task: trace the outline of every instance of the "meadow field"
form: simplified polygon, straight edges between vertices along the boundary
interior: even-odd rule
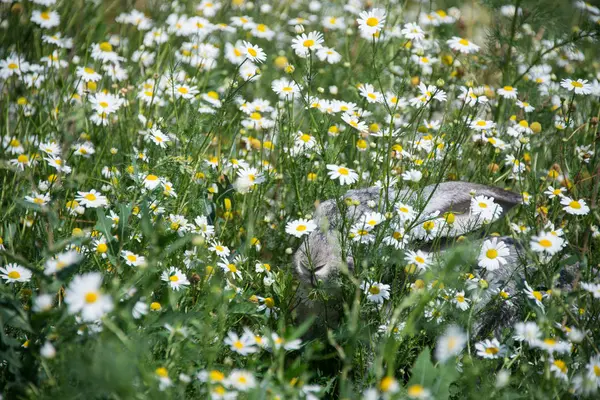
[[[600,396],[600,43],[600,4],[575,0],[278,0],[0,0],[0,399],[482,399],[594,399]]]

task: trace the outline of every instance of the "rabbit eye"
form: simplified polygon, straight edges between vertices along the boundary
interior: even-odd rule
[[[314,263],[313,263],[311,267],[311,264],[304,264],[303,267],[307,270],[312,272],[316,272],[320,270],[326,266],[328,264],[324,263],[322,264]]]
[[[314,268],[314,270],[315,272],[320,270],[326,266],[328,264],[319,264],[321,265],[316,265]]]

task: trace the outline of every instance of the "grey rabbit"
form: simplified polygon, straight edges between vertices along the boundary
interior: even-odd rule
[[[340,244],[340,232],[344,220],[335,198],[320,203],[313,215],[318,228],[311,232],[292,257],[294,272],[299,281],[297,309],[297,318],[302,321],[312,316],[316,319],[311,335],[325,327],[334,328],[338,325],[341,313],[341,287],[339,278],[342,272],[352,273],[354,268],[352,256],[344,252]],[[432,215],[443,215],[449,212],[454,214],[454,222],[446,229],[439,232],[438,237],[449,238],[460,236],[482,226],[482,222],[471,211],[471,203],[474,196],[485,196],[494,200],[501,208],[492,220],[497,220],[522,201],[521,194],[480,184],[464,182],[446,182],[427,186],[419,192],[409,189],[394,190],[390,189],[386,199],[381,188],[373,187],[348,191],[340,201],[351,199],[352,203],[345,211],[346,219],[357,220],[373,210],[369,205],[378,205],[379,212],[392,211],[398,203],[411,204],[422,210],[417,222],[422,222]],[[505,266],[492,271],[487,271],[485,278],[497,287],[503,287],[510,293],[515,293],[523,276],[519,261],[522,248],[512,237],[500,237],[502,241],[507,245],[510,253]],[[495,312],[484,313],[477,321],[473,329],[476,334],[498,330],[514,322],[517,315],[517,306],[512,302],[503,302]],[[320,287],[327,297],[317,299],[311,298],[311,293],[315,287]],[[477,302],[475,311],[483,310],[490,299]],[[481,247],[482,241],[473,245]]]

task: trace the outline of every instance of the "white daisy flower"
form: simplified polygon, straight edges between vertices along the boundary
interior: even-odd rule
[[[102,277],[100,273],[94,272],[75,276],[66,290],[65,297],[65,302],[68,307],[69,313],[76,314],[81,313],[82,320],[86,322],[97,321],[113,309],[113,303],[111,297],[103,293],[101,290]]]
[[[146,260],[144,256],[141,256],[134,253],[130,251],[124,250],[123,250],[121,254],[121,256],[125,261],[126,264],[130,266],[138,267],[142,267],[146,265]]]
[[[94,208],[103,207],[108,205],[108,201],[106,197],[99,192],[94,189],[90,190],[92,191],[86,192],[82,191],[78,191],[78,196],[77,194],[76,201],[84,207],[89,208]]]
[[[587,215],[591,209],[586,205],[586,203],[583,199],[575,200],[566,196],[561,198],[561,204],[564,206],[563,209],[566,213],[573,215]]]
[[[85,82],[96,82],[98,81],[103,77],[93,69],[90,67],[86,67],[78,66],[75,74]]]
[[[220,242],[216,241],[211,244],[211,247],[209,247],[209,250],[214,252],[219,256],[223,258],[224,258],[228,257],[230,253],[230,249],[226,246],[222,245]]]
[[[33,10],[31,17],[31,21],[43,28],[47,29],[55,27],[60,24],[60,16],[58,12],[51,10],[43,11],[37,10]]]
[[[225,381],[225,384],[237,390],[245,392],[252,388],[256,387],[256,380],[254,376],[250,372],[243,370],[233,370],[230,374]]]
[[[472,215],[477,216],[479,222],[488,221],[492,221],[496,219],[501,215],[503,210],[501,205],[495,203],[493,198],[482,195],[480,195],[471,199],[471,204],[470,211]]]
[[[410,22],[405,24],[403,29],[401,30],[401,34],[406,38],[410,40],[419,41],[423,40],[425,37],[425,33],[419,25],[415,23]]]
[[[253,62],[261,63],[266,60],[266,55],[262,48],[256,45],[250,43],[246,41],[243,41],[240,49],[243,55]]]
[[[600,284],[582,282],[580,285],[582,289],[586,290],[592,294],[594,298],[596,298],[600,299]]]
[[[450,358],[458,356],[461,353],[465,346],[467,341],[467,337],[463,330],[452,324],[438,340],[435,351],[435,356],[437,360],[443,363]]]
[[[288,222],[285,229],[286,233],[294,236],[299,238],[305,235],[309,234],[317,228],[317,225],[311,220],[303,219],[299,219],[294,221]]]
[[[548,295],[540,291],[534,290],[533,290],[526,280],[524,283],[525,287],[524,292],[527,296],[529,298],[535,302],[537,306],[541,308],[543,312],[545,308],[542,301],[542,300]]]
[[[347,185],[355,183],[358,179],[358,174],[353,170],[342,165],[327,164],[326,168],[327,166],[329,178],[333,180],[339,179],[341,185]]]
[[[240,338],[234,331],[229,331],[227,336],[224,340],[224,343],[229,346],[231,350],[235,352],[244,356],[257,352],[256,342],[254,337],[246,332]]]
[[[555,189],[554,187],[550,186],[548,186],[547,190],[543,193],[547,195],[551,199],[552,199],[556,197],[562,198],[564,196],[563,193],[566,192],[566,188],[562,187],[558,188]]]
[[[405,256],[405,260],[407,263],[415,265],[420,271],[424,271],[430,267],[432,263],[432,255],[428,253],[423,252],[420,250],[415,251],[408,251]]]
[[[0,267],[0,277],[6,281],[6,283],[12,283],[16,282],[23,283],[31,281],[32,274],[30,270],[15,263],[9,263],[4,267]]]
[[[373,85],[369,84],[364,84],[366,85],[361,85],[359,89],[360,95],[366,99],[368,103],[380,103],[383,101],[383,97],[382,93],[377,91],[374,89]]]
[[[530,245],[533,251],[553,255],[559,252],[563,247],[564,239],[554,234],[541,231],[538,236],[534,236],[531,238]]]
[[[526,322],[519,322],[515,324],[515,332],[513,338],[518,341],[527,341],[530,345],[538,341],[542,333],[538,326],[535,322],[528,321]]]
[[[457,291],[454,295],[452,299],[452,303],[458,308],[463,311],[467,310],[469,308],[469,304],[471,300],[466,297],[464,291]]]
[[[305,34],[300,35],[293,39],[292,44],[292,48],[299,57],[303,58],[307,58],[312,50],[313,53],[318,50],[322,47],[323,39],[322,33],[315,31],[311,31],[308,35],[304,33]]]
[[[506,257],[510,255],[509,249],[504,242],[500,241],[496,238],[492,238],[491,240],[485,240],[485,241],[480,252],[478,265],[483,268],[485,268],[490,271],[494,271],[503,266],[507,263]]]
[[[504,87],[497,90],[498,94],[506,99],[516,99],[518,94],[518,89],[511,86],[504,86]]]
[[[446,42],[451,49],[460,52],[464,54],[470,54],[479,51],[480,47],[466,39],[459,37],[454,36]]]
[[[183,288],[187,287],[190,283],[186,275],[182,271],[175,267],[171,266],[168,271],[163,271],[161,275],[161,280],[167,282],[171,288],[176,291]]]
[[[370,37],[380,32],[383,28],[385,24],[386,16],[385,10],[380,8],[375,8],[369,11],[365,11],[361,12],[357,20],[360,31],[367,37]]]
[[[499,341],[495,338],[491,340],[487,339],[479,342],[475,345],[477,351],[477,355],[483,358],[488,359],[496,359],[504,356],[506,349],[504,345],[501,345]]]
[[[382,304],[386,300],[390,298],[390,285],[385,284],[378,282],[362,282],[361,288],[364,292],[367,297],[367,300],[377,304]]]
[[[582,95],[586,95],[591,93],[592,87],[587,80],[581,79],[576,80],[567,79],[563,79],[560,84],[561,86],[569,91],[574,91],[575,94]]]

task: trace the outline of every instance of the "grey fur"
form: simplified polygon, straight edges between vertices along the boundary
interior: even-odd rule
[[[341,307],[339,277],[345,271],[351,273],[353,269],[351,256],[343,260],[339,237],[343,219],[335,198],[323,202],[317,208],[314,215],[318,228],[309,235],[293,256],[293,269],[299,281],[297,316],[301,321],[311,316],[316,317],[317,326],[325,325],[333,328],[338,322]],[[480,221],[470,213],[472,193],[493,198],[496,203],[502,206],[502,216],[521,201],[521,196],[516,193],[489,186],[464,182],[448,182],[427,186],[420,192],[405,189],[398,191],[390,191],[386,200],[381,188],[375,187],[348,191],[340,201],[351,199],[358,203],[347,208],[345,218],[355,221],[367,213],[373,211],[367,204],[373,202],[378,205],[379,212],[391,211],[398,202],[415,205],[417,209],[422,209],[420,221],[424,221],[431,214],[439,211],[439,215],[449,212],[455,213],[455,221],[451,229],[444,230],[439,236],[452,237],[462,235],[479,226]],[[511,294],[516,288],[516,277],[520,275],[518,268],[518,250],[511,238],[502,238],[510,248],[510,268],[502,268],[486,277],[498,285],[505,285]],[[315,288],[319,288],[329,295],[325,301],[310,298],[310,294]],[[485,317],[476,329],[481,331],[486,324]],[[508,315],[515,315],[514,310],[502,310]],[[477,307],[482,310],[486,302],[480,302]]]

